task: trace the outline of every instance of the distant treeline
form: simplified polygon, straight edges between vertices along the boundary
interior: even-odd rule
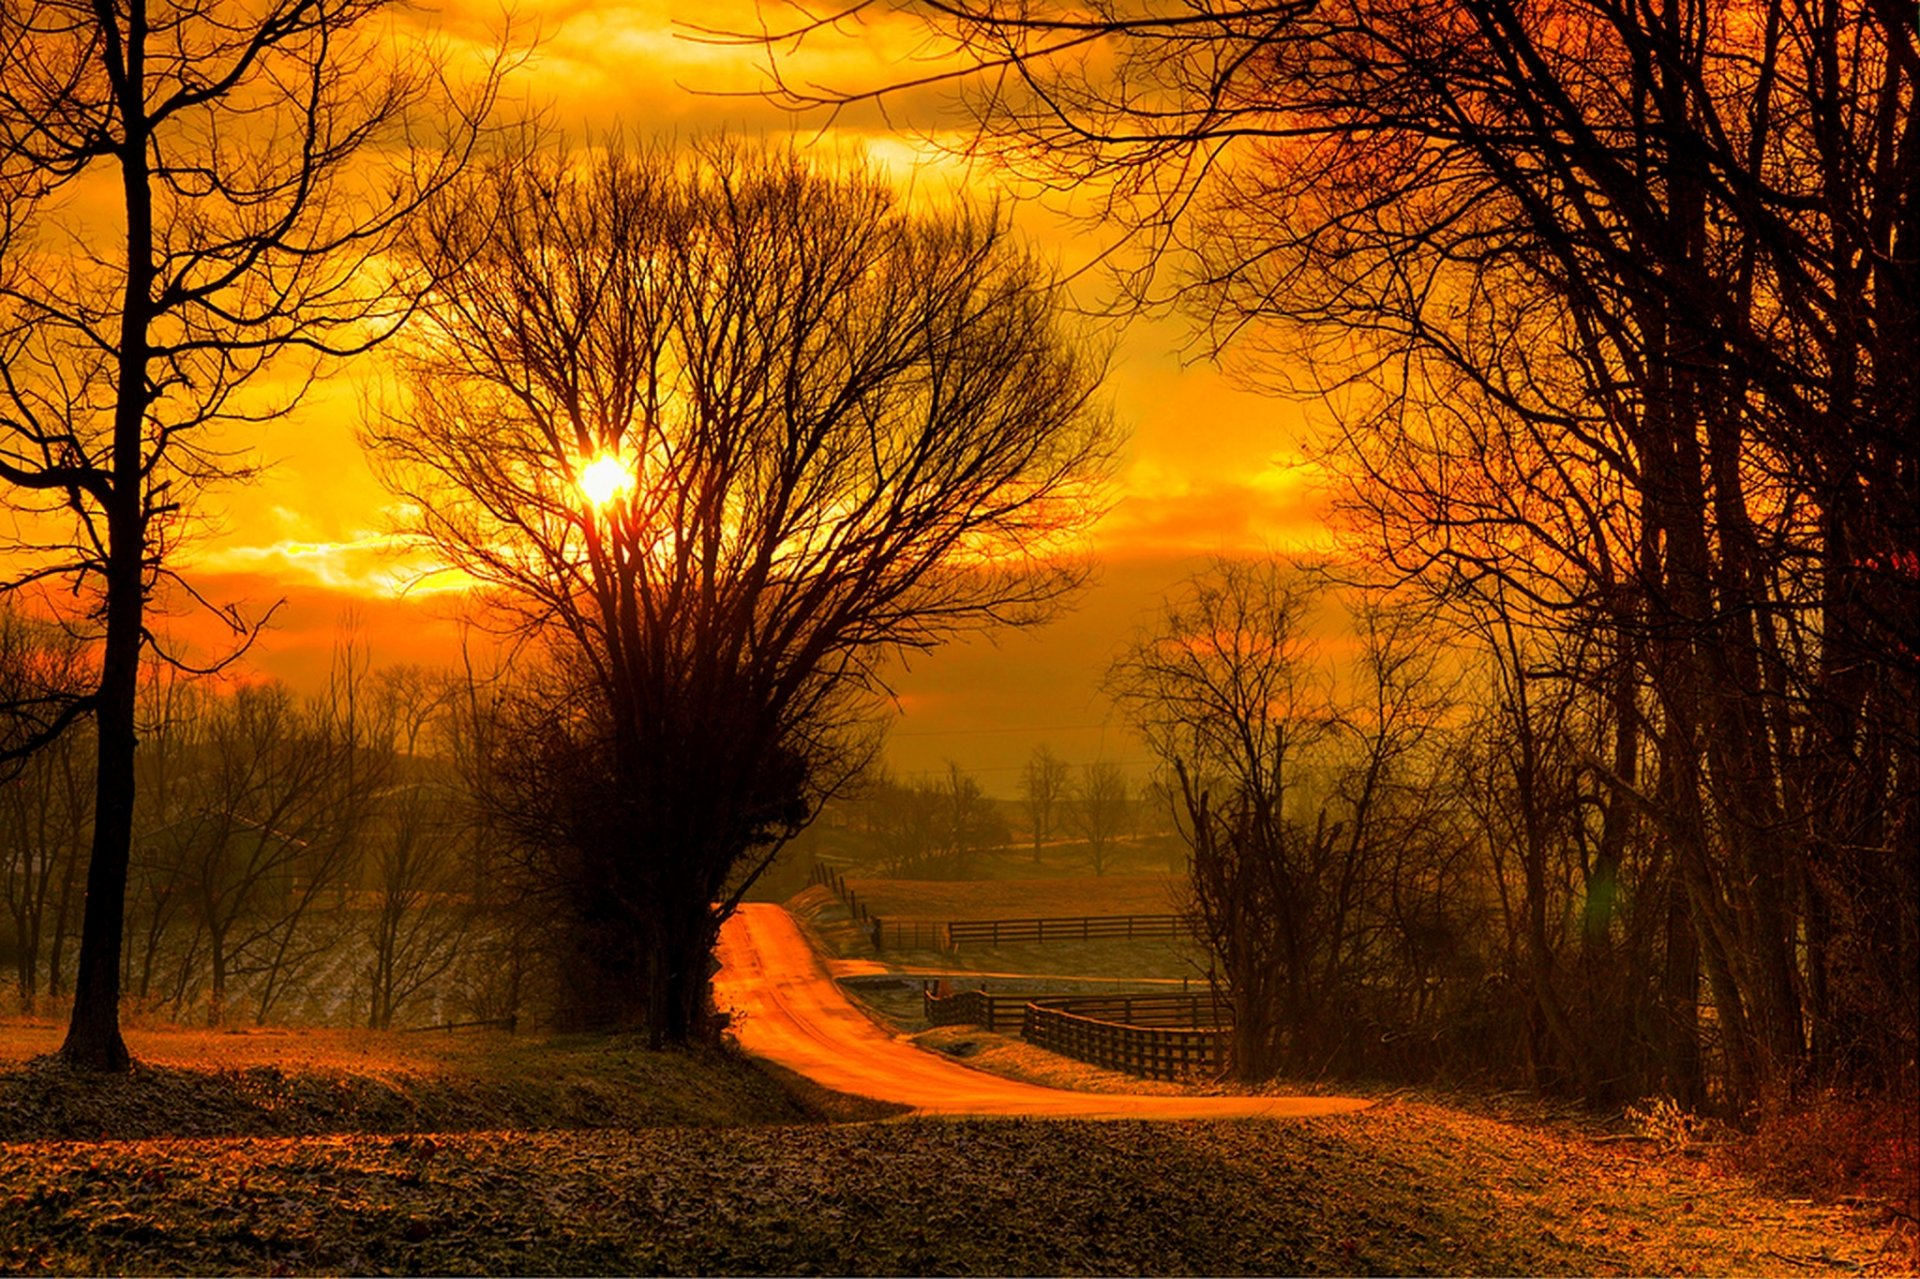
[[[474,715],[485,713],[472,688],[451,674],[417,667],[370,668],[364,648],[342,645],[324,691],[302,698],[282,684],[195,682],[157,666],[142,688],[140,769],[122,981],[131,1005],[179,1021],[286,1020],[375,1026],[452,1017],[504,1017],[521,1011],[530,963],[527,915],[501,867],[505,852],[472,799]],[[19,763],[0,785],[0,955],[26,1009],[71,995],[92,818],[93,729],[84,721]],[[58,631],[2,616],[12,679],[43,679],[82,660]]]

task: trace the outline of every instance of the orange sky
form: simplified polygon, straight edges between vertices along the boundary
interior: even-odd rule
[[[1309,421],[1302,405],[1235,389],[1215,368],[1183,362],[1178,350],[1187,332],[1178,321],[1138,321],[1122,335],[1107,391],[1129,432],[1115,508],[1094,531],[1102,575],[1074,613],[1042,630],[962,643],[914,661],[896,683],[901,705],[889,752],[895,770],[910,774],[956,760],[995,793],[1016,794],[1019,766],[1041,740],[1074,763],[1117,758],[1144,774],[1144,753],[1114,718],[1097,688],[1106,663],[1167,590],[1214,553],[1298,549],[1320,540],[1318,504],[1299,457]],[[456,655],[458,597],[401,591],[406,575],[387,534],[386,495],[360,455],[353,434],[364,396],[380,375],[376,356],[327,381],[291,420],[274,426],[258,444],[269,468],[257,481],[214,497],[213,521],[190,551],[195,585],[217,601],[287,602],[250,659],[255,670],[307,684],[323,669],[336,627],[349,610],[358,616],[376,662],[450,662]],[[620,125],[632,134],[656,129],[684,134],[719,127],[784,135],[796,123],[755,100],[696,95],[683,85],[724,92],[758,85],[752,51],[708,47],[675,38],[670,21],[684,1],[622,5],[548,2],[519,9],[523,30],[538,22],[543,44],[520,84],[529,100],[549,103],[553,122],[574,132]],[[992,178],[970,174],[870,114],[844,120],[815,143],[833,155],[855,145],[912,184],[916,199],[935,201],[957,185],[989,194]],[[882,32],[813,60],[811,72],[838,84],[876,81],[901,63],[902,43]],[[1098,237],[1046,210],[1025,206],[1018,216],[1024,230],[1071,264]],[[441,11],[453,39],[482,39],[497,9]],[[924,130],[940,123],[937,103],[922,98],[894,117]],[[725,24],[726,1],[695,7],[704,21]],[[804,136],[814,137],[821,122],[805,121]]]

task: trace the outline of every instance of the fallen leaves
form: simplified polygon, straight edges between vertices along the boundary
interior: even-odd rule
[[[1839,1210],[1739,1199],[1729,1190],[1709,1205],[1681,1183],[1646,1182],[1569,1142],[1431,1107],[1385,1106],[1384,1112],[1313,1121],[1184,1123],[912,1120],[860,1125],[73,1143],[0,1147],[0,1270],[212,1272],[929,1273],[1646,1273],[1814,1273],[1870,1266],[1875,1237]],[[1699,1231],[1665,1230],[1659,1214],[1684,1194],[1696,1200]],[[1535,1189],[1514,1189],[1507,1170],[1535,1173]]]
[[[82,1078],[44,1061],[0,1073],[0,1272],[349,1273],[1615,1273],[1792,1274],[1901,1272],[1911,1261],[1869,1210],[1785,1201],[1696,1161],[1427,1102],[1390,1098],[1362,1114],[1306,1121],[1134,1122],[998,1120],[814,1124],[760,1072],[732,1055],[650,1054],[623,1040],[501,1040],[490,1045],[362,1053],[360,1069],[302,1057],[291,1039],[286,1068],[225,1057],[216,1068],[148,1067],[125,1079]]]
[[[0,1067],[0,1141],[380,1132],[521,1128],[647,1127],[660,1124],[780,1122],[813,1117],[772,1079],[733,1053],[635,1052],[628,1040],[510,1040],[501,1038],[484,1054],[463,1043],[438,1062],[370,1055],[351,1066],[330,1058],[302,1063],[297,1049],[288,1055],[297,1065],[192,1066],[137,1063],[126,1077],[103,1077],[74,1072],[51,1057]],[[216,1043],[218,1032],[201,1032]]]

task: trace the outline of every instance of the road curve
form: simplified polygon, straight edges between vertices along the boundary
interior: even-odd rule
[[[743,903],[722,929],[716,953],[723,967],[713,980],[716,1006],[733,1014],[733,1031],[742,1048],[833,1090],[913,1107],[916,1112],[936,1115],[1188,1119],[1257,1117],[1286,1118],[1344,1113],[1366,1107],[1365,1100],[1333,1097],[1194,1097],[1083,1093],[1034,1085],[975,1070],[897,1038],[865,1015],[841,992],[791,916],[777,905]]]

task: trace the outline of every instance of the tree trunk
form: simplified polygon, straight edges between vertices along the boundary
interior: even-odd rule
[[[103,1072],[125,1072],[131,1064],[119,1027],[121,955],[135,793],[136,708],[146,580],[143,429],[151,393],[147,373],[153,274],[153,226],[145,94],[147,16],[141,0],[128,5],[121,65],[111,70],[123,134],[118,151],[126,216],[127,254],[116,377],[110,486],[105,500],[108,540],[105,576],[106,633],[95,713],[98,732],[95,813],[72,1018],[60,1055],[72,1066]]]
[[[116,561],[131,558],[135,589],[110,596],[108,636],[98,708],[98,763],[95,819],[80,940],[80,955],[70,1027],[60,1055],[72,1066],[92,1071],[125,1072],[131,1064],[119,1027],[121,952],[134,801],[135,710],[134,701],[140,634],[140,559],[115,554]]]

